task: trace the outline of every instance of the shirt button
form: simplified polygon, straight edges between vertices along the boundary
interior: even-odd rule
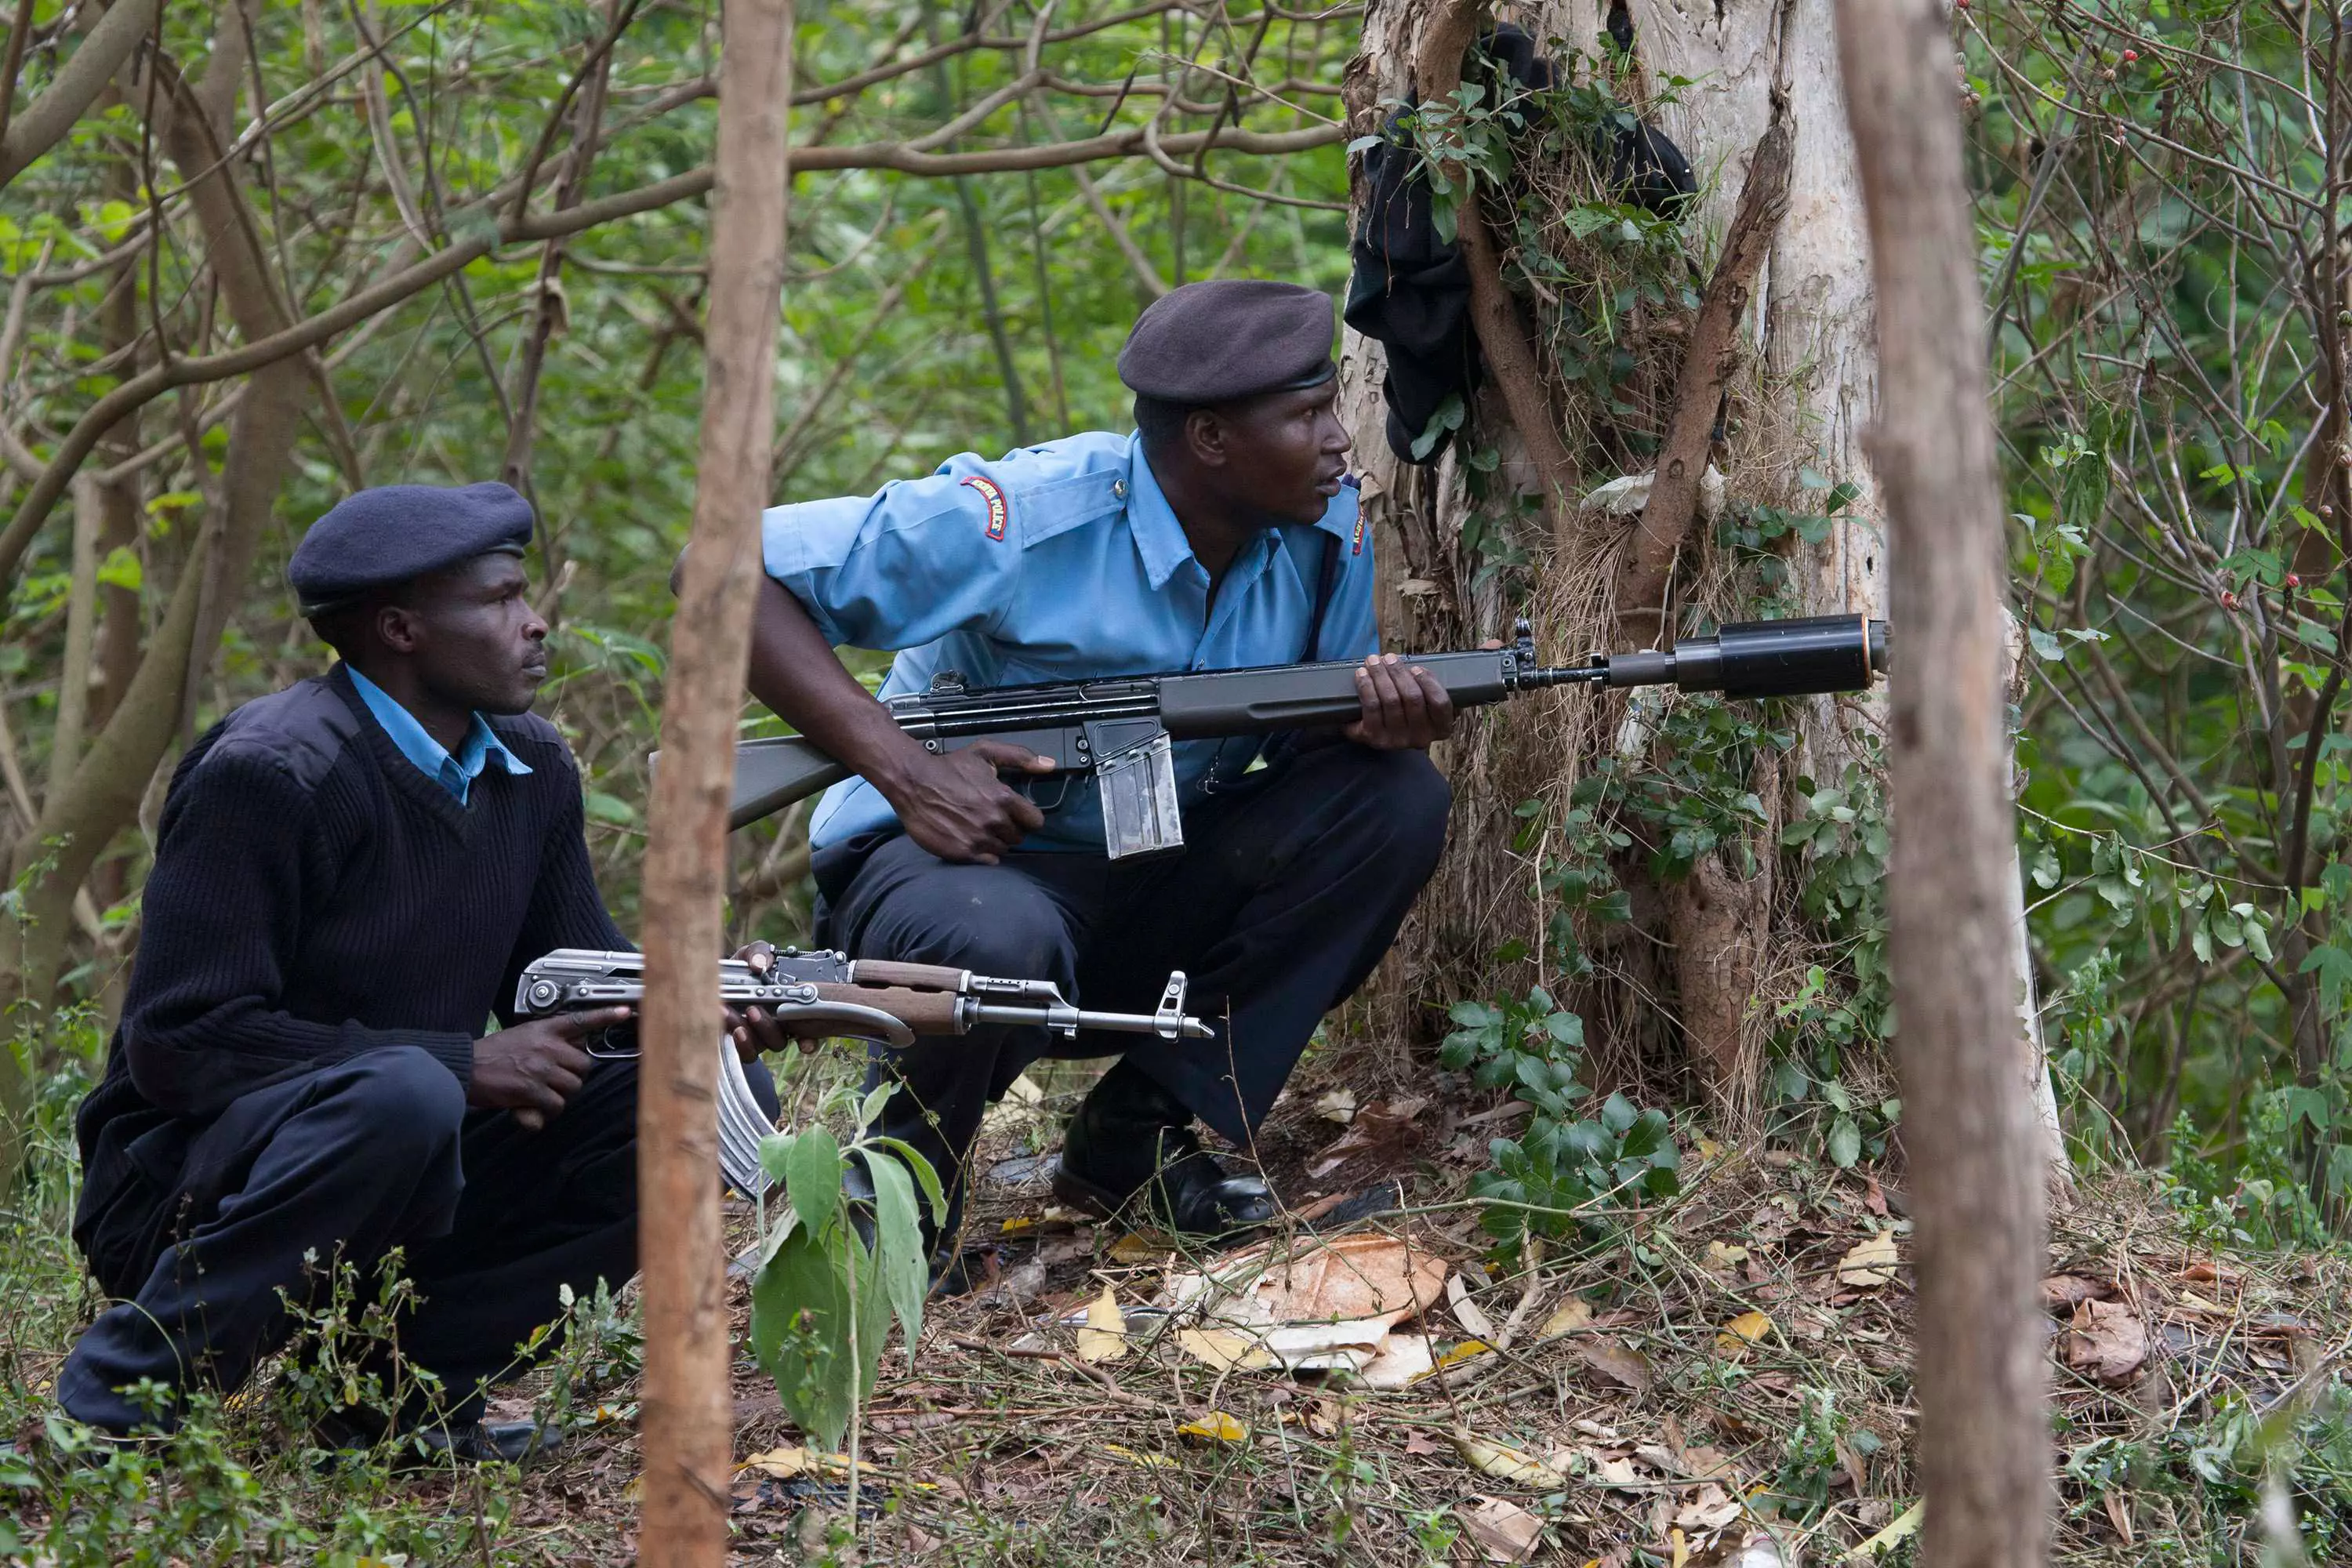
[[[1123,500],[1128,492],[1127,483],[1122,479],[1115,479],[1111,488],[1114,498]]]

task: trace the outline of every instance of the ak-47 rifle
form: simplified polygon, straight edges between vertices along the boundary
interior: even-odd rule
[[[928,691],[890,697],[885,703],[900,727],[935,753],[956,750],[988,738],[1013,742],[1054,762],[1056,773],[1092,773],[1098,782],[1108,857],[1124,858],[1179,849],[1183,843],[1171,742],[1342,726],[1361,717],[1354,662],[1336,661],[975,689],[944,672]],[[1416,656],[1412,661],[1437,679],[1457,709],[1497,702],[1522,692],[1575,684],[1615,688],[1671,684],[1685,691],[1716,691],[1731,698],[1786,697],[1864,689],[1886,667],[1886,623],[1854,615],[1723,625],[1714,635],[1683,639],[1671,650],[1595,656],[1582,666],[1545,667],[1538,664],[1528,622],[1521,619],[1510,647]],[[751,741],[739,747],[730,826],[740,827],[845,779],[851,771],[803,737]]]
[[[721,999],[731,1008],[759,1007],[798,1035],[860,1038],[903,1049],[919,1036],[961,1035],[988,1024],[1039,1026],[1067,1038],[1085,1029],[1153,1035],[1164,1039],[1211,1037],[1213,1029],[1185,1010],[1188,983],[1182,971],[1171,972],[1155,1012],[1146,1015],[1087,1011],[1068,1004],[1052,981],[990,977],[942,966],[849,958],[840,952],[776,949],[764,967],[742,959],[720,960],[718,968]],[[635,952],[559,948],[526,966],[518,982],[514,1012],[526,1016],[636,1003],[644,993],[643,956]],[[752,1095],[732,1043],[721,1041],[719,1096],[720,1166],[730,1184],[755,1196],[768,1184],[758,1157],[761,1141],[774,1130]],[[587,1055],[612,1059],[636,1056],[634,1034],[587,1043]]]

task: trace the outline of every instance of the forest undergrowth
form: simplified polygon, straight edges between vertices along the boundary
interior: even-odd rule
[[[1402,1389],[1372,1393],[1343,1377],[1215,1364],[1154,1306],[1169,1276],[1200,1265],[1160,1238],[1085,1223],[1051,1205],[1045,1161],[1091,1069],[1066,1064],[1010,1096],[985,1132],[971,1238],[990,1249],[982,1289],[933,1306],[912,1352],[894,1343],[862,1421],[856,1521],[840,1457],[815,1458],[747,1352],[736,1360],[735,1563],[1566,1563],[1613,1568],[1909,1562],[1916,1522],[1906,1204],[1897,1160],[1837,1161],[1818,1135],[1747,1152],[1719,1146],[1687,1120],[1665,1128],[1677,1167],[1672,1197],[1627,1183],[1548,1240],[1516,1234],[1470,1192],[1497,1138],[1543,1115],[1530,1092],[1479,1087],[1475,1067],[1370,1085],[1321,1049],[1292,1085],[1256,1152],[1291,1206],[1281,1234],[1311,1247],[1322,1215],[1378,1211],[1340,1229],[1395,1238],[1445,1264],[1459,1287],[1421,1317],[1436,1370]],[[46,1397],[64,1350],[96,1304],[64,1233],[74,1180],[64,1123],[79,1084],[68,1073],[48,1086],[37,1177],[0,1237],[0,1425],[20,1446],[0,1463],[0,1560],[30,1563],[620,1563],[634,1560],[637,1344],[633,1293],[574,1302],[566,1346],[492,1409],[561,1420],[572,1435],[554,1458],[528,1469],[397,1471],[393,1449],[330,1463],[309,1434],[318,1412],[357,1393],[335,1374],[374,1330],[321,1308],[331,1352],[299,1369],[281,1358],[236,1397],[205,1401],[165,1449],[93,1452]],[[2277,1563],[2263,1521],[2294,1521],[2311,1563],[2352,1552],[2352,1410],[2340,1376],[2352,1343],[2352,1264],[2338,1251],[2272,1245],[2263,1193],[2121,1169],[2085,1176],[2054,1211],[2047,1282],[2062,1562],[2113,1564]],[[839,1056],[814,1055],[789,1072],[787,1095],[810,1109],[852,1070]],[[1086,1343],[1087,1309],[1108,1290],[1124,1310],[1117,1354]],[[377,1282],[345,1278],[342,1302],[376,1300]],[[730,1234],[750,1242],[749,1205],[730,1198]],[[730,1286],[740,1342],[749,1313],[740,1279]]]

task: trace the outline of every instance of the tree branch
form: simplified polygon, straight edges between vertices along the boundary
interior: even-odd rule
[[[1734,218],[1693,325],[1672,411],[1649,495],[1617,570],[1615,605],[1621,636],[1639,647],[1665,645],[1672,574],[1694,524],[1718,408],[1738,358],[1738,328],[1789,204],[1795,127],[1786,93],[1774,89],[1769,121],[1755,149]]]
[[[1555,420],[1530,337],[1501,278],[1499,253],[1480,210],[1476,184],[1468,171],[1456,165],[1449,174],[1466,189],[1457,218],[1457,237],[1471,279],[1473,323],[1483,355],[1535,466],[1555,543],[1565,550],[1570,544],[1575,512],[1569,501],[1576,484],[1576,468]],[[1444,0],[1424,24],[1414,67],[1416,91],[1423,103],[1450,100],[1461,82],[1463,62],[1486,16],[1486,0]],[[1167,138],[1162,144],[1173,151],[1178,138]]]
[[[465,237],[285,330],[218,354],[172,359],[118,384],[88,409],[65,437],[0,534],[0,584],[11,580],[35,534],[96,442],[119,418],[175,387],[244,374],[318,344],[438,283],[503,244],[554,238],[709,194],[712,174],[705,167],[561,211],[484,224],[488,212],[478,205],[451,223],[452,233]],[[1133,128],[1073,142],[947,154],[913,153],[902,142],[798,149],[793,156],[793,173],[884,168],[923,176],[1058,167],[1137,155],[1142,152],[1142,129]],[[1160,146],[1172,153],[1195,151],[1205,141],[1221,150],[1274,156],[1329,144],[1344,137],[1343,127],[1316,127],[1295,132],[1264,132],[1234,129],[1162,138]]]
[[[116,0],[53,79],[48,89],[8,122],[5,136],[0,136],[0,188],[4,188],[24,169],[62,140],[153,26],[162,0]]]

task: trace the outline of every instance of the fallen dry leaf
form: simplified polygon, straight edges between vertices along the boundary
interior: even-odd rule
[[[1320,1117],[1345,1125],[1350,1122],[1356,1114],[1358,1107],[1356,1096],[1351,1089],[1342,1087],[1327,1091],[1316,1100],[1313,1110]]]
[[[1137,1467],[1151,1468],[1175,1468],[1178,1463],[1174,1458],[1163,1454],[1139,1451],[1118,1443],[1107,1443],[1102,1446],[1104,1452]]]
[[[1191,1356],[1222,1371],[1256,1371],[1275,1364],[1275,1359],[1262,1345],[1244,1333],[1230,1330],[1181,1329],[1175,1335],[1179,1348]]]
[[[1883,1218],[1887,1215],[1888,1206],[1883,1188],[1876,1176],[1865,1173],[1864,1179],[1865,1184],[1864,1206],[1872,1215]]]
[[[1608,1457],[1588,1453],[1591,1462],[1591,1475],[1595,1483],[1607,1488],[1638,1490],[1644,1489],[1644,1481],[1630,1458],[1622,1456]]]
[[[848,1463],[844,1457],[827,1454],[813,1454],[803,1447],[785,1446],[751,1455],[737,1466],[737,1473],[755,1471],[777,1479],[790,1480],[813,1470],[826,1474],[845,1474]]]
[[[1129,1353],[1124,1317],[1111,1287],[1107,1285],[1087,1310],[1085,1326],[1078,1331],[1076,1348],[1081,1360],[1092,1364],[1121,1359]]]
[[[1647,1392],[1652,1384],[1652,1372],[1646,1359],[1639,1352],[1617,1342],[1605,1339],[1594,1339],[1580,1345],[1576,1352],[1595,1371],[1625,1387],[1638,1393]]]
[[[1307,1243],[1286,1252],[1271,1243],[1223,1260],[1212,1272],[1174,1275],[1167,1280],[1166,1304],[1178,1311],[1198,1311],[1208,1324],[1249,1329],[1286,1324],[1332,1324],[1378,1319],[1381,1329],[1423,1311],[1440,1299],[1450,1268],[1442,1258],[1401,1237],[1366,1233]]]
[[[1914,1504],[1886,1526],[1852,1550],[1847,1555],[1847,1562],[1874,1560],[1918,1532],[1924,1515],[1924,1500]]]
[[[1442,1446],[1431,1438],[1423,1431],[1417,1429],[1408,1433],[1404,1445],[1404,1453],[1414,1456],[1432,1456],[1443,1451]]]
[[[1590,1304],[1580,1297],[1570,1295],[1546,1320],[1536,1334],[1537,1342],[1546,1342],[1586,1327],[1593,1321],[1593,1312]]]
[[[1310,1179],[1320,1179],[1358,1155],[1369,1152],[1400,1149],[1414,1136],[1411,1122],[1428,1103],[1425,1097],[1408,1097],[1391,1101],[1372,1101],[1357,1110],[1348,1123],[1348,1131],[1307,1168]]]
[[[1367,1387],[1378,1392],[1391,1392],[1407,1386],[1435,1370],[1436,1363],[1433,1343],[1426,1334],[1397,1331],[1386,1337],[1374,1359],[1360,1370],[1358,1376]]]
[[[1456,1321],[1465,1331],[1475,1339],[1492,1342],[1497,1335],[1493,1322],[1470,1297],[1468,1282],[1458,1273],[1447,1282],[1446,1296]]]
[[[2129,1500],[2123,1492],[2108,1489],[2101,1493],[2102,1505],[2110,1523],[2125,1546],[2129,1547],[2135,1543],[2135,1532]]]
[[[1706,1271],[1726,1279],[1735,1273],[1738,1264],[1748,1260],[1750,1255],[1748,1249],[1744,1246],[1716,1240],[1708,1242],[1701,1265]]]
[[[1526,1509],[1503,1498],[1474,1497],[1470,1506],[1455,1510],[1466,1534],[1481,1549],[1484,1562],[1515,1563],[1528,1562],[1536,1552],[1544,1527],[1541,1520]]]
[[[2104,1383],[2119,1384],[2128,1381],[2146,1361],[2150,1348],[2146,1325],[2121,1302],[2084,1301],[2077,1306],[2068,1329],[2061,1336],[2061,1357],[2068,1367]]]
[[[1891,1283],[1895,1279],[1898,1260],[1896,1241],[1891,1233],[1880,1232],[1856,1245],[1846,1253],[1836,1268],[1840,1283],[1853,1289],[1872,1289]]]
[[[1165,1249],[1142,1235],[1129,1233],[1119,1237],[1109,1249],[1109,1256],[1116,1262],[1129,1266],[1148,1262],[1162,1255]]]
[[[1566,1475],[1521,1448],[1478,1436],[1465,1428],[1456,1428],[1449,1435],[1457,1451],[1469,1465],[1492,1478],[1535,1489],[1550,1490],[1566,1486]]]
[[[1710,1533],[1723,1529],[1742,1515],[1743,1508],[1739,1500],[1727,1495],[1722,1487],[1711,1483],[1701,1488],[1696,1497],[1675,1512],[1674,1523],[1685,1531]]]
[[[1751,1310],[1726,1322],[1715,1341],[1717,1356],[1735,1362],[1744,1359],[1754,1343],[1760,1341],[1772,1328],[1771,1319],[1763,1312]]]
[[[1222,1411],[1212,1411],[1198,1419],[1181,1424],[1178,1428],[1180,1435],[1203,1444],[1244,1447],[1250,1438],[1249,1429],[1238,1419]]]
[[[2047,1277],[2042,1281],[2040,1289],[2042,1305],[2049,1310],[2069,1312],[2081,1302],[2087,1300],[2112,1300],[2117,1294],[2116,1287],[2110,1282],[2078,1274],[2062,1273]]]
[[[1341,1425],[1341,1413],[1338,1404],[1330,1400],[1315,1400],[1302,1412],[1302,1419],[1310,1431],[1319,1436],[1332,1436],[1338,1433]]]

